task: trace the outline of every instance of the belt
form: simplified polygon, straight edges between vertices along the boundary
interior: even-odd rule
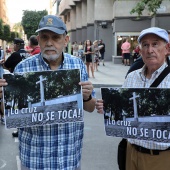
[[[170,150],[170,147],[165,150],[155,150],[144,148],[144,147],[133,144],[132,144],[137,151],[139,152],[148,154],[153,155],[159,155],[159,153],[165,151]]]

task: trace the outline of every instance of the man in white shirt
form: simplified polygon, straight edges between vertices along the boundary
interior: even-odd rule
[[[168,55],[169,39],[168,34],[166,30],[156,27],[152,27],[147,29],[146,29],[141,32],[138,38],[138,42],[140,47],[140,54],[144,62],[144,66],[142,68],[129,73],[122,87],[129,88],[149,88],[150,86],[166,67],[168,66],[166,61],[167,53]],[[128,139],[127,145],[126,156],[126,170],[168,170],[170,167],[170,160],[169,162],[170,154],[170,143],[164,143],[148,140]],[[170,88],[170,74],[168,74],[158,86],[158,88]],[[96,101],[96,108],[100,114],[102,112],[102,99]]]

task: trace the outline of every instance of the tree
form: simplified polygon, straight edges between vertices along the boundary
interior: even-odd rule
[[[4,30],[3,39],[7,41],[11,40],[10,39],[11,32],[10,31],[10,27],[7,23],[5,26],[4,24]]]
[[[40,11],[31,11],[25,10],[23,13],[23,15],[21,24],[23,27],[25,34],[27,34],[27,36],[28,40],[30,36],[34,34],[38,27],[38,25],[42,17],[48,14],[46,10]]]
[[[8,42],[11,42],[15,39],[13,38],[19,37],[17,38],[21,38],[18,33],[19,32],[12,32],[14,31],[10,32],[10,36],[8,40]]]
[[[151,14],[152,16],[156,14],[157,10],[160,6],[163,0],[140,0],[137,4],[131,11],[130,13],[132,14],[133,13],[137,13],[139,17],[140,16],[141,16],[143,11],[145,10],[143,9],[147,9],[150,13],[151,11]]]
[[[4,31],[3,21],[0,17],[0,39],[2,39]]]
[[[23,28],[21,24],[21,22],[17,22],[19,23],[15,23],[13,27],[13,31],[18,32],[19,36],[16,37],[22,37],[23,32]]]

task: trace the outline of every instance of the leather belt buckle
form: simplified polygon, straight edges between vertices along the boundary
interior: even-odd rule
[[[150,150],[150,154],[153,155],[153,150]]]
[[[142,147],[137,145],[133,145],[137,151],[143,153],[153,155],[159,155],[159,152],[161,151],[157,150],[153,150]]]

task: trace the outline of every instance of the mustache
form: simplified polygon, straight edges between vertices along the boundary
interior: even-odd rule
[[[58,53],[57,49],[54,47],[45,47],[42,52],[43,54],[45,51],[52,50]]]

